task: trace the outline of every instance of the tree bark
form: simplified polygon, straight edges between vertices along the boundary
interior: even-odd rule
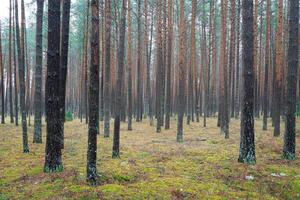
[[[111,30],[111,13],[110,15],[111,4],[110,0],[105,0],[105,49],[105,74],[104,93],[104,137],[109,137],[110,133],[110,67],[111,63],[110,60],[111,54],[110,56]]]
[[[47,74],[45,91],[46,109],[46,120],[47,124],[46,131],[47,129],[45,159],[44,172],[49,173],[62,171],[63,167],[61,153],[61,143],[60,139],[61,129],[60,122],[59,99],[59,83],[60,61],[60,21],[61,10],[60,9],[60,0],[52,0],[48,2],[48,40],[47,63]]]
[[[120,118],[122,103],[122,88],[124,69],[124,60],[125,40],[126,19],[126,0],[122,0],[122,10],[120,22],[119,35],[118,59],[118,63],[117,82],[117,86],[116,84],[117,90],[115,117],[114,132],[113,143],[112,158],[119,158],[120,156],[120,148],[119,150],[120,142]]]
[[[69,32],[70,12],[70,8],[71,0],[65,0],[63,1],[62,14],[61,34],[60,51],[60,62],[59,83],[59,105],[60,115],[61,133],[60,138],[61,136],[61,147],[64,148],[64,132],[65,112],[65,106],[66,86],[67,73],[68,61],[68,57],[69,37]]]
[[[185,7],[184,4],[184,0],[180,0],[180,8],[179,29],[179,81],[178,108],[178,112],[177,133],[177,142],[183,142],[183,120],[185,105],[185,99],[184,101],[185,93],[185,83],[186,79],[185,68],[186,67],[185,62],[185,35],[184,37],[185,29],[185,20],[184,11]]]
[[[253,64],[254,56],[253,45],[254,47],[253,38],[253,0],[243,0],[242,6],[243,6],[242,12],[242,16],[243,24],[242,23],[243,33],[242,37],[243,43],[242,55],[243,67],[243,92],[242,109],[241,126],[240,149],[240,153],[238,161],[249,164],[256,164],[256,159],[255,155],[254,118],[253,116],[254,112],[254,73]]]
[[[89,111],[88,134],[88,140],[87,161],[87,180],[90,184],[95,185],[97,180],[97,168],[96,164],[97,160],[97,135],[99,131],[99,0],[92,0],[91,3],[92,16],[91,19],[91,51],[90,70],[89,77],[90,75],[89,93],[88,97],[89,101]]]
[[[37,0],[37,6],[36,27],[36,58],[35,79],[35,87],[34,104],[34,108],[35,112],[34,117],[34,132],[33,143],[42,143],[42,90],[42,71],[43,53],[42,36],[43,18],[43,14],[44,0]]]
[[[298,56],[299,47],[298,43],[299,37],[299,0],[291,0],[289,3],[289,11],[290,15],[289,24],[289,36],[288,59],[288,71],[287,86],[287,90],[286,115],[286,123],[284,141],[283,154],[283,158],[289,160],[294,160],[296,155],[295,147],[296,143],[296,135],[295,126],[296,120],[295,122],[296,103],[297,73],[299,54]]]
[[[27,127],[26,117],[25,96],[25,75],[24,54],[24,48],[22,52],[22,47],[24,47],[24,24],[25,23],[21,23],[21,35],[22,41],[20,41],[20,31],[19,27],[18,8],[18,1],[16,0],[15,3],[15,8],[16,28],[16,39],[18,54],[18,64],[19,70],[18,68],[19,76],[20,96],[20,104],[22,121],[23,141],[23,152],[28,154],[29,150],[28,142]],[[25,6],[23,0],[21,2],[21,7]],[[22,22],[23,22],[23,18],[25,13],[22,12]],[[24,11],[24,9],[21,9],[21,11]]]

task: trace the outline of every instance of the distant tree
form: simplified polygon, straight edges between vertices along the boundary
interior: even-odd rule
[[[34,118],[34,132],[33,143],[41,143],[42,141],[42,119],[41,121],[42,115],[42,76],[43,78],[42,71],[42,63],[43,57],[42,46],[43,48],[42,42],[42,38],[43,18],[43,14],[44,0],[37,0],[37,5],[36,26],[36,58],[35,79],[35,85],[34,106],[35,113]]]
[[[185,99],[184,101],[185,93],[185,82],[186,80],[185,75],[186,77],[185,69],[186,65],[185,64],[185,34],[184,36],[185,30],[185,20],[184,13],[185,5],[184,0],[180,0],[180,8],[179,29],[179,80],[178,101],[178,112],[177,133],[177,142],[183,142],[183,121],[185,105]]]
[[[161,132],[161,102],[161,88],[162,80],[161,82],[162,70],[163,59],[162,50],[162,3],[161,1],[157,1],[157,8],[156,6],[157,12],[156,10],[157,16],[156,21],[157,25],[156,30],[156,89],[156,120],[157,118],[156,131],[157,133]]]
[[[97,135],[99,131],[99,0],[92,0],[91,3],[92,16],[91,19],[91,58],[90,70],[89,77],[90,75],[89,93],[88,97],[89,101],[89,112],[88,135],[88,141],[87,162],[87,180],[90,184],[95,185],[97,180],[96,181],[97,175],[97,168],[96,164],[97,160]]]
[[[1,80],[0,84],[1,88],[0,87],[1,91],[1,124],[4,124],[5,122],[5,103],[4,98],[5,94],[4,87],[4,70],[2,48],[2,35],[1,20],[0,22],[0,66]]]
[[[243,32],[242,38],[243,46],[242,50],[243,74],[243,88],[242,109],[241,126],[240,149],[240,153],[238,161],[249,164],[255,164],[256,162],[255,150],[254,123],[254,116],[253,118],[254,110],[254,86],[253,51],[253,34],[253,0],[243,0],[242,5],[242,18],[243,22],[242,26]]]
[[[270,12],[271,3],[270,0],[266,0],[267,4],[266,11],[266,23],[265,42],[265,62],[264,81],[264,85],[263,104],[263,130],[267,130],[267,125],[268,111],[269,104],[268,102],[269,100],[268,95],[269,97],[268,87],[269,79],[268,81],[269,75],[269,67],[270,61],[269,57],[270,51]]]
[[[142,33],[141,26],[141,20],[142,15],[141,10],[141,0],[137,0],[137,10],[138,8],[137,15],[137,91],[137,95],[136,114],[136,121],[138,122],[142,121],[142,117],[143,109],[142,110],[143,105],[142,100],[143,100],[142,95],[142,77],[143,79],[142,72],[142,44],[141,37]]]
[[[16,37],[17,39],[16,32],[16,25],[15,20],[16,16],[15,1],[13,1],[13,20],[13,32],[12,36],[13,40],[13,53],[14,71],[14,90],[15,98],[14,96],[15,112],[15,123],[17,127],[18,125],[18,114],[19,110],[18,105],[18,81],[17,68],[16,47]]]
[[[239,103],[240,95],[240,64],[239,66],[240,60],[240,22],[241,21],[237,20],[238,21],[237,26],[237,39],[236,45],[237,43],[236,50],[236,62],[235,66],[236,70],[236,75],[235,94],[235,114],[235,118],[237,119],[239,115],[240,107],[240,101]],[[238,4],[237,19],[240,19],[241,7],[241,0],[238,0]]]
[[[274,136],[279,136],[280,134],[280,123],[281,107],[282,91],[283,87],[282,85],[283,81],[282,79],[283,73],[282,75],[283,61],[282,55],[283,51],[282,47],[283,39],[283,0],[279,0],[277,1],[278,9],[277,24],[276,39],[276,44],[275,49],[276,53],[275,57],[276,57],[274,68],[275,66],[275,72],[274,77],[275,75],[274,86],[274,108],[273,112],[274,126]]]
[[[124,61],[125,41],[126,20],[126,0],[123,0],[122,3],[121,20],[120,18],[119,28],[118,59],[117,79],[116,104],[115,117],[114,128],[113,147],[112,154],[112,158],[119,158],[120,156],[120,152],[119,148],[120,144],[120,119],[122,99],[122,86],[124,74]]]
[[[131,2],[132,1],[128,0],[128,39],[128,46],[127,57],[127,61],[128,75],[127,80],[128,94],[127,92],[128,98],[128,130],[132,130],[132,91],[132,39],[131,18]]]
[[[111,4],[110,0],[105,0],[105,74],[104,93],[104,137],[109,137],[110,133],[110,84],[110,67],[111,63],[110,61],[111,57],[110,53],[111,49],[110,50],[111,38]]]
[[[12,88],[13,90],[12,77],[12,0],[10,0],[9,3],[9,45],[8,49],[9,53],[9,59],[8,63],[9,67],[8,69],[9,83],[9,94],[10,116],[10,123],[14,123],[13,110],[13,93]]]
[[[61,0],[52,0],[48,2],[48,35],[47,68],[47,72],[45,92],[46,108],[46,119],[47,125],[46,129],[47,131],[46,142],[45,159],[44,172],[49,173],[62,171],[63,167],[61,153],[61,143],[60,139],[61,129],[60,119],[59,102],[59,83],[60,61],[60,21],[61,11],[60,6]]]
[[[25,101],[25,75],[24,54],[24,30],[25,32],[24,25],[24,15],[25,17],[24,9],[21,9],[22,13],[21,14],[21,40],[20,37],[19,19],[18,12],[18,2],[19,1],[15,0],[15,12],[16,32],[16,39],[18,55],[18,68],[19,76],[20,96],[20,104],[22,121],[23,141],[23,152],[25,153],[29,153],[28,139],[27,130],[26,114]],[[24,1],[22,0],[21,3],[21,7],[25,6],[24,5]]]
[[[170,125],[171,107],[171,81],[172,57],[173,45],[172,47],[173,41],[172,42],[173,34],[173,0],[168,0],[168,37],[167,46],[168,44],[167,51],[167,58],[166,77],[166,108],[165,125],[165,129],[170,129]]]
[[[221,30],[220,61],[220,96],[219,103],[220,109],[219,107],[220,113],[219,112],[220,117],[220,121],[221,131],[225,136],[225,138],[229,138],[229,134],[228,103],[228,92],[227,85],[228,87],[227,80],[228,75],[227,70],[227,65],[226,40],[227,26],[226,28],[227,10],[227,0],[221,0]]]
[[[290,0],[289,3],[289,11],[290,15],[289,24],[289,35],[288,60],[288,66],[287,91],[286,106],[287,104],[286,111],[286,123],[284,141],[283,158],[289,160],[294,160],[296,156],[295,146],[296,144],[295,117],[296,107],[296,103],[297,73],[299,54],[298,56],[299,48],[299,7],[299,0]]]

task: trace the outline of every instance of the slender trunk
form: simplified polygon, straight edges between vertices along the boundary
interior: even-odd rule
[[[1,24],[1,20],[0,22],[0,66],[1,80],[0,84],[1,88],[1,124],[4,124],[5,122],[5,103],[4,99],[5,94],[4,87],[4,67],[3,62],[2,45],[2,35]]]
[[[166,76],[167,80],[166,85],[166,108],[165,125],[165,129],[170,129],[170,124],[171,104],[171,78],[172,58],[172,50],[173,26],[173,0],[169,0],[168,3],[168,38],[167,62],[167,67]]]
[[[238,0],[238,13],[237,17],[238,21],[237,26],[237,39],[236,56],[236,77],[235,92],[236,90],[235,99],[235,118],[237,119],[239,115],[240,107],[240,101],[239,103],[240,96],[240,67],[239,62],[240,64],[240,20],[239,22],[240,17],[241,7],[240,9],[241,0]]]
[[[105,74],[104,93],[104,137],[109,137],[110,133],[110,67],[111,63],[110,60],[111,54],[110,56],[111,30],[111,13],[110,15],[111,4],[110,0],[105,0]]]
[[[185,99],[184,101],[185,91],[185,75],[186,77],[185,70],[185,42],[185,36],[184,38],[185,29],[184,4],[184,0],[180,0],[180,8],[179,29],[179,84],[178,105],[178,112],[177,133],[177,142],[183,142],[183,121],[185,105]]]
[[[283,88],[282,84],[283,82],[282,78],[283,76],[282,72],[283,64],[283,60],[282,56],[283,50],[283,44],[282,46],[283,40],[283,0],[278,0],[278,11],[277,24],[276,41],[276,45],[275,49],[276,53],[275,56],[276,58],[274,68],[275,66],[275,70],[274,91],[274,102],[273,100],[274,106],[274,111],[273,115],[274,119],[274,131],[273,135],[277,138],[280,134],[280,125],[281,105],[281,101],[283,93],[282,94]]]
[[[220,76],[221,81],[220,86],[220,108],[219,108],[221,112],[220,119],[221,132],[225,135],[225,138],[229,138],[229,134],[228,105],[227,100],[228,102],[228,97],[227,92],[228,94],[227,83],[227,75],[228,75],[227,71],[226,40],[226,36],[227,30],[226,26],[227,12],[227,0],[221,0],[221,13],[222,17],[221,30],[221,45],[220,66]]]
[[[10,0],[9,12],[9,45],[8,49],[9,53],[9,66],[8,70],[9,80],[9,94],[10,116],[10,123],[14,123],[13,112],[13,96],[12,91],[13,87],[12,82],[12,3],[11,1],[13,0]]]
[[[128,130],[132,130],[132,49],[131,42],[132,44],[131,36],[132,38],[131,27],[131,2],[132,1],[128,0],[128,56],[127,54],[128,58],[127,57],[128,62],[127,67],[128,65],[128,81],[127,79],[128,86],[127,84],[128,90]]]
[[[70,8],[71,0],[65,0],[63,1],[62,14],[61,34],[60,53],[60,71],[59,76],[60,74],[59,81],[59,102],[60,118],[61,132],[60,139],[62,144],[61,145],[63,149],[64,147],[64,132],[65,112],[65,107],[66,87],[67,72],[68,60],[68,56],[69,36],[69,30],[70,12]]]
[[[18,17],[18,2],[17,0],[15,1],[15,5],[16,31],[16,38],[18,54],[19,79],[20,93],[20,104],[22,121],[23,139],[23,152],[28,154],[29,150],[28,144],[27,125],[26,118],[25,97],[25,74],[24,55],[24,44],[24,18],[23,18],[25,15],[23,7],[24,7],[24,3],[23,0],[21,2],[21,9],[22,13],[21,14],[22,18],[21,29],[21,42],[20,39],[19,18]]]
[[[114,131],[113,144],[112,157],[115,158],[119,158],[120,156],[120,148],[119,150],[120,142],[120,120],[122,97],[122,85],[123,81],[124,65],[124,59],[125,43],[125,39],[126,19],[126,0],[123,0],[122,8],[122,12],[120,22],[119,36],[118,57],[118,63],[117,82],[117,86],[116,84],[117,89],[116,94],[117,92],[116,105]]]
[[[38,0],[37,2],[37,6],[36,27],[36,58],[35,79],[35,86],[34,107],[35,112],[34,117],[34,132],[33,143],[42,143],[42,90],[42,64],[43,60],[42,43],[42,36],[43,18],[43,14],[44,0]]]
[[[161,130],[161,105],[161,95],[162,95],[161,91],[162,87],[161,85],[162,83],[161,79],[162,73],[162,67],[163,61],[162,54],[163,50],[162,43],[162,2],[157,1],[157,20],[156,47],[157,51],[156,60],[157,60],[156,67],[156,114],[157,122],[156,131],[158,134]]]

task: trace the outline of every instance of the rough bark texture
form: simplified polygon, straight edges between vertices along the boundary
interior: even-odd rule
[[[124,69],[124,60],[125,40],[126,19],[126,0],[123,0],[121,17],[119,32],[119,37],[118,58],[118,63],[117,82],[116,101],[114,129],[113,145],[112,156],[114,158],[119,158],[120,156],[120,148],[119,150],[120,142],[120,118],[122,103],[122,88]]]
[[[37,6],[36,27],[36,57],[35,78],[35,85],[34,106],[34,132],[33,143],[42,143],[42,91],[42,76],[43,78],[42,71],[43,54],[42,49],[42,36],[43,18],[43,14],[44,0],[37,0]]]
[[[96,184],[97,172],[96,162],[97,160],[97,135],[99,131],[99,0],[92,0],[91,3],[92,16],[91,19],[91,51],[90,70],[89,77],[90,75],[89,94],[88,98],[89,104],[89,112],[88,133],[88,139],[87,162],[87,181],[91,184]]]
[[[63,170],[63,167],[61,153],[61,144],[60,137],[61,129],[60,122],[59,99],[59,82],[60,60],[60,17],[61,13],[60,8],[60,0],[52,0],[48,2],[48,40],[47,63],[47,72],[45,92],[46,116],[47,127],[46,146],[45,159],[44,172],[58,172]]]
[[[242,56],[243,68],[243,90],[242,109],[241,126],[240,149],[239,162],[250,164],[255,164],[256,160],[255,154],[254,131],[254,120],[253,116],[254,112],[254,86],[253,51],[253,0],[243,0],[242,18],[243,22],[242,26],[243,30],[242,38],[243,42]]]
[[[287,90],[286,115],[286,123],[284,140],[283,157],[284,159],[293,160],[295,159],[295,147],[296,141],[295,143],[296,138],[295,125],[296,99],[297,77],[298,59],[299,44],[298,46],[299,28],[298,24],[299,22],[299,0],[292,0],[288,3],[290,4],[289,9],[290,14],[289,23],[289,36],[288,59],[288,67]]]
[[[63,1],[62,14],[61,35],[60,54],[60,62],[59,83],[59,103],[60,117],[61,129],[61,133],[60,138],[61,136],[61,145],[63,149],[64,147],[64,131],[65,111],[65,106],[66,86],[67,75],[68,57],[69,37],[69,32],[70,12],[70,8],[71,0],[65,0]]]

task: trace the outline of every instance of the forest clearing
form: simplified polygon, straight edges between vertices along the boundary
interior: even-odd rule
[[[64,172],[51,175],[43,174],[44,150],[45,144],[31,144],[32,153],[22,154],[21,130],[10,124],[0,127],[0,166],[4,167],[0,169],[0,199],[128,199],[266,199],[300,199],[300,160],[292,161],[281,160],[283,137],[273,138],[271,126],[268,131],[261,131],[262,120],[256,120],[256,142],[257,164],[248,166],[237,162],[239,143],[239,120],[232,119],[230,128],[231,138],[227,140],[220,136],[220,130],[215,126],[217,118],[209,118],[208,123],[208,128],[204,128],[198,123],[193,123],[189,126],[185,126],[184,143],[177,144],[176,139],[176,129],[172,128],[159,134],[155,132],[155,127],[150,127],[146,121],[139,123],[133,123],[134,131],[127,131],[125,124],[121,125],[121,159],[111,159],[111,153],[112,139],[99,136],[98,147],[99,156],[97,161],[102,183],[95,188],[86,185],[85,175],[87,139],[85,130],[87,126],[77,120],[65,123],[65,148],[63,152]],[[298,129],[297,146],[300,145],[299,135],[300,123],[298,118]],[[252,175],[253,180],[246,180]],[[174,119],[170,123],[177,123]],[[31,133],[28,138],[32,139]]]
[[[257,199],[300,200],[300,131],[300,90],[299,49],[300,39],[299,0],[1,0],[0,17],[0,200],[10,200],[45,199],[54,200],[67,199],[150,200]]]

